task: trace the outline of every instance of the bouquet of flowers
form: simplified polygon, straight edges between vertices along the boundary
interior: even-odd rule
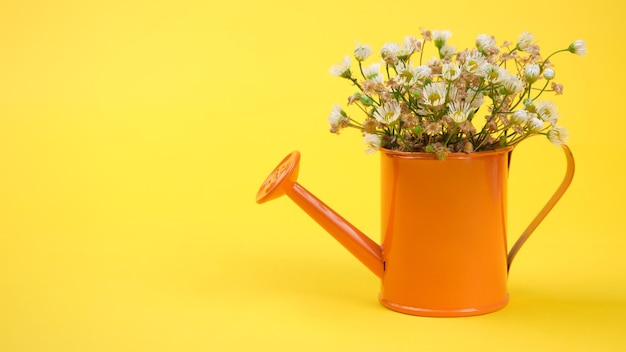
[[[364,65],[373,52],[368,45],[357,43],[353,53],[359,68],[352,70],[350,57],[346,55],[341,63],[331,67],[330,72],[334,75],[348,80],[359,90],[348,97],[347,106],[354,106],[366,116],[361,123],[352,117],[339,105],[334,106],[328,118],[331,132],[335,134],[348,127],[362,130],[368,154],[380,148],[411,152],[433,152],[442,160],[449,153],[463,152],[468,153],[491,150],[512,146],[532,135],[545,135],[553,144],[560,145],[566,143],[569,134],[565,128],[557,124],[559,114],[554,102],[540,99],[544,92],[563,93],[563,86],[555,81],[555,69],[550,59],[557,53],[568,52],[583,56],[586,52],[585,41],[577,40],[564,49],[558,50],[543,58],[533,35],[527,32],[521,34],[515,43],[505,41],[499,46],[493,36],[482,34],[477,36],[474,48],[459,51],[447,44],[451,31],[421,29],[421,38],[407,36],[402,44],[386,43],[380,50],[381,61]],[[435,56],[424,60],[426,45],[429,41],[434,46]]]

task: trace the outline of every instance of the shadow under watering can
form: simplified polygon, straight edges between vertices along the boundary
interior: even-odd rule
[[[574,175],[574,160],[570,149],[564,145],[563,150],[567,160],[566,176],[557,190],[508,252],[506,236],[507,183],[512,147],[486,152],[449,154],[443,161],[431,153],[402,152],[380,149],[381,175],[381,245],[364,234],[298,183],[300,153],[296,150],[285,157],[262,184],[256,196],[257,204],[286,195],[326,230],[381,280],[379,300],[382,305],[392,310],[413,315],[445,317],[478,315],[493,312],[504,307],[508,303],[507,280],[511,263],[521,247],[569,187]]]

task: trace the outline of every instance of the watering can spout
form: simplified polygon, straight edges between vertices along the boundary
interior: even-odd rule
[[[345,247],[370,270],[381,279],[384,271],[382,247],[360,231],[299,184],[296,182],[299,169],[300,154],[297,150],[285,157],[267,178],[258,191],[255,201],[260,204],[273,199],[286,195]]]

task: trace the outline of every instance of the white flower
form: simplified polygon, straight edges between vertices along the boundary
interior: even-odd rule
[[[363,144],[367,146],[367,148],[365,151],[366,154],[370,154],[376,152],[381,146],[381,137],[376,134],[364,133],[364,139]]]
[[[357,43],[355,48],[354,51],[354,55],[357,61],[363,61],[365,60],[370,56],[372,52],[370,46]]]
[[[510,75],[506,69],[491,64],[487,64],[486,71],[487,71],[486,78],[490,83],[499,83],[506,80]]]
[[[536,105],[536,111],[539,116],[543,121],[547,121],[555,125],[557,121],[559,114],[556,105],[551,101],[538,101]]]
[[[587,51],[585,42],[582,40],[577,40],[571,44],[568,48],[568,51],[577,55],[585,55]]]
[[[538,78],[541,72],[541,69],[538,64],[530,64],[524,68],[524,74],[526,81],[530,83],[534,83]]]
[[[400,60],[395,66],[397,73],[396,80],[398,84],[404,86],[409,85],[413,85],[415,82],[415,77],[411,68],[407,66],[408,65]]]
[[[554,144],[558,146],[560,146],[567,143],[568,137],[569,139],[569,134],[566,128],[558,126],[555,126],[548,132],[547,136],[550,141]]]
[[[452,33],[448,30],[435,30],[432,32],[432,36],[435,46],[440,49],[441,49],[447,40],[451,37]]]
[[[395,43],[385,43],[381,49],[381,56],[385,62],[390,63],[395,63],[397,60],[400,49],[399,45]]]
[[[450,82],[455,80],[459,77],[461,73],[461,69],[457,63],[447,63],[442,66],[442,75],[444,79]]]
[[[374,112],[374,118],[380,123],[388,125],[394,122],[399,118],[401,113],[401,109],[400,105],[397,100],[393,100],[385,103]]]
[[[506,94],[513,95],[517,94],[517,93],[521,92],[524,87],[524,83],[516,76],[510,76],[503,80],[502,83],[503,87]]]
[[[463,65],[463,69],[467,72],[474,74],[480,77],[484,77],[487,72],[489,67],[485,59],[484,55],[477,51],[471,51],[466,57]]]
[[[405,38],[404,45],[409,51],[409,47],[412,53],[421,51],[422,45],[423,45],[423,41],[412,36],[406,36]]]
[[[531,47],[533,40],[534,42],[534,37],[531,33],[527,32],[523,32],[519,37],[517,43],[517,48],[522,51],[526,51]]]
[[[432,73],[432,69],[429,66],[423,65],[416,67],[413,73],[415,78],[419,80],[425,80],[425,79],[430,77]]]
[[[539,132],[543,129],[544,121],[536,117],[533,117],[528,121],[528,125],[530,132]]]
[[[511,115],[511,119],[510,120],[512,124],[519,125],[523,125],[527,123],[530,119],[531,118],[531,114],[526,110],[517,110]]]
[[[382,82],[384,78],[380,74],[380,64],[378,63],[374,63],[369,66],[364,68],[363,69],[363,73],[366,79],[369,80],[376,82]]]
[[[416,51],[416,47],[415,47],[414,43],[416,39],[412,37],[408,36],[406,36],[402,48],[399,49],[397,53],[398,58],[405,59],[407,58]]]
[[[351,75],[350,70],[351,62],[350,57],[346,55],[341,63],[332,66],[329,71],[335,76],[340,77],[349,78]]]
[[[469,104],[465,102],[454,101],[448,104],[448,107],[450,111],[449,114],[453,121],[457,123],[461,123],[466,121],[471,111],[471,108]]]
[[[472,109],[476,109],[481,107],[484,101],[484,95],[481,93],[470,89],[468,90],[467,91],[467,96],[466,101],[468,101]]]
[[[444,104],[446,97],[446,86],[442,81],[437,83],[432,83],[424,87],[422,95],[423,96],[423,100],[426,105],[435,106],[439,106]]]
[[[441,56],[445,58],[451,58],[456,52],[456,48],[452,46],[448,45],[443,45],[443,46],[440,50]]]
[[[335,104],[329,116],[328,115],[328,120],[330,127],[331,132],[338,132],[341,126],[343,120],[347,119],[347,116],[340,105],[336,104]]]
[[[548,80],[552,80],[555,76],[555,72],[554,69],[550,68],[546,68],[543,73],[544,78]]]
[[[476,41],[476,48],[482,52],[488,52],[492,50],[496,47],[496,41],[493,37],[486,34],[481,34],[477,36]]]

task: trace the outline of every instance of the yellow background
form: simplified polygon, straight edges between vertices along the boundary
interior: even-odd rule
[[[0,351],[222,351],[245,350],[352,351],[534,350],[617,351],[626,350],[626,273],[624,215],[624,48],[621,38],[626,34],[619,1],[393,1],[190,1],[9,1],[0,4]],[[365,155],[356,130],[336,136],[327,132],[327,118],[333,103],[343,103],[352,90],[347,82],[331,76],[327,69],[353,50],[354,40],[370,44],[376,52],[387,41],[399,42],[408,34],[419,35],[419,27],[452,30],[451,44],[459,48],[471,46],[477,33],[487,33],[513,41],[526,29],[534,33],[545,55],[582,37],[590,51],[584,58],[565,53],[555,57],[557,81],[565,85],[565,95],[555,97],[577,161],[577,174],[570,190],[534,234],[515,260],[509,282],[511,302],[504,310],[480,317],[447,319],[413,317],[385,310],[377,302],[378,281],[286,197],[260,206],[253,201],[258,187],[275,165],[292,149],[302,151],[301,183],[374,239],[378,237],[378,157]],[[510,175],[509,228],[512,242],[548,198],[564,171],[564,157],[546,139],[538,138],[518,147]]]

